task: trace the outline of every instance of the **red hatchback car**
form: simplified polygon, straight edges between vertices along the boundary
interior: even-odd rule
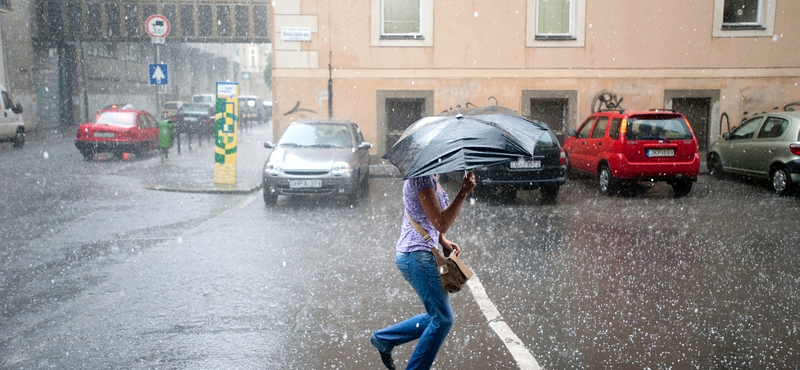
[[[147,151],[157,149],[159,135],[158,122],[146,111],[131,109],[103,109],[97,113],[95,122],[79,125],[75,142],[76,147],[87,160],[92,159],[95,153],[109,152],[119,155],[123,153],[132,153],[138,156]]]
[[[568,156],[569,168],[591,176],[597,176],[600,191],[605,194],[614,194],[617,185],[623,182],[652,181],[665,181],[673,187],[675,195],[680,196],[688,194],[697,178],[700,167],[700,159],[697,142],[689,123],[683,115],[673,110],[656,109],[648,111],[600,111],[589,116],[579,127],[578,131],[571,130],[563,146]]]

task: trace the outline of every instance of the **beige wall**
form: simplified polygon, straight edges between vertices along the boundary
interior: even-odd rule
[[[602,91],[610,91],[624,98],[622,106],[630,110],[665,107],[665,90],[720,90],[708,132],[718,134],[719,112],[728,112],[732,122],[739,122],[744,112],[764,111],[800,100],[800,29],[792,20],[800,16],[800,1],[777,0],[773,37],[712,38],[714,0],[677,0],[668,4],[654,1],[627,0],[586,1],[585,47],[526,47],[527,1],[434,1],[434,47],[375,47],[370,44],[370,3],[363,1],[349,3],[307,0],[276,0],[275,15],[274,125],[276,137],[293,120],[302,116],[327,117],[327,89],[329,54],[333,70],[333,110],[336,117],[354,119],[362,128],[368,141],[379,142],[376,103],[378,90],[433,90],[435,113],[469,102],[479,106],[493,104],[489,97],[497,98],[498,104],[522,111],[522,90],[577,90],[577,118],[567,124],[572,128],[590,113],[593,98]],[[304,22],[317,19],[311,42],[280,42],[280,24],[291,26],[293,21]],[[310,55],[318,55],[313,68],[300,62]],[[299,107],[317,112],[302,111],[285,116],[299,102]],[[291,14],[282,19],[282,9]]]

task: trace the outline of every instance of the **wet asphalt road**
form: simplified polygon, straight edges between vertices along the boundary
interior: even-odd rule
[[[276,209],[265,209],[260,194],[236,195],[161,192],[141,188],[137,170],[158,165],[158,157],[121,161],[113,159],[84,162],[69,137],[29,141],[21,151],[1,147],[0,246],[0,368],[245,369],[379,369],[379,358],[366,339],[373,330],[421,312],[421,304],[393,265],[393,250],[401,217],[400,180],[372,178],[368,200],[353,208],[343,200],[281,198]],[[466,258],[505,320],[543,368],[791,368],[800,363],[800,292],[798,196],[772,196],[766,186],[739,179],[716,180],[703,175],[688,197],[675,198],[667,185],[644,186],[615,197],[599,196],[591,179],[571,179],[554,204],[540,204],[537,191],[521,192],[513,205],[482,201],[466,206],[449,236],[464,246]],[[490,327],[468,290],[452,296],[457,322],[435,363],[435,369],[516,369],[515,361]],[[412,351],[411,345],[394,350],[401,368]]]

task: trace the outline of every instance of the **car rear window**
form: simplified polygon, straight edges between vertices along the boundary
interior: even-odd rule
[[[558,147],[558,143],[557,139],[553,133],[547,130],[538,140],[534,150],[545,149],[549,149]]]
[[[694,138],[685,120],[681,117],[676,117],[675,116],[662,118],[642,117],[629,117],[626,128],[626,140],[685,140]]]
[[[184,113],[202,113],[206,114],[209,113],[209,107],[205,105],[184,105],[179,111],[179,112]]]
[[[132,112],[103,112],[97,117],[96,123],[127,127],[135,127],[135,114]]]
[[[167,109],[172,110],[178,109],[178,104],[174,103],[165,103],[163,109]]]
[[[316,123],[312,124],[302,123],[293,123],[286,130],[279,141],[278,146],[289,147],[326,147],[341,148],[352,147],[352,139],[347,125],[343,124]]]

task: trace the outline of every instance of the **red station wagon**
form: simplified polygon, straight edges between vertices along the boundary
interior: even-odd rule
[[[563,146],[568,156],[570,170],[574,170],[598,178],[600,191],[605,194],[615,193],[618,184],[625,182],[650,181],[664,181],[672,185],[676,197],[688,194],[699,173],[700,161],[697,142],[689,123],[683,115],[673,110],[656,109],[648,111],[600,111],[589,116],[579,127],[578,131],[571,130]]]
[[[123,153],[133,153],[138,156],[147,151],[158,149],[158,122],[146,111],[130,109],[104,109],[99,111],[94,122],[81,124],[78,129],[75,144],[85,159],[90,160],[95,153],[109,152],[119,155]]]

